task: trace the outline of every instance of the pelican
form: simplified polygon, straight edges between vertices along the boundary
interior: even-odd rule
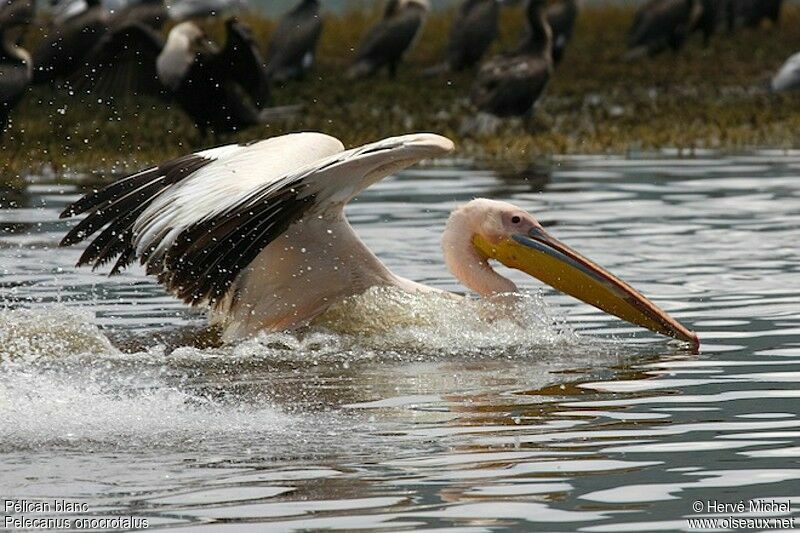
[[[86,0],[87,8],[55,26],[45,37],[34,51],[33,60],[35,67],[33,80],[35,84],[46,83],[65,78],[75,72],[81,65],[86,55],[97,43],[108,30],[109,14],[102,5],[100,0]]]
[[[347,73],[349,78],[358,78],[373,75],[383,67],[387,67],[391,77],[395,77],[398,66],[403,56],[413,44],[424,22],[430,8],[427,0],[389,0],[382,20],[367,33],[359,47],[355,61]]]
[[[300,78],[311,68],[314,62],[315,52],[322,29],[319,0],[302,0],[299,4],[282,18],[271,38],[266,56],[267,74],[270,79],[280,82]]]
[[[698,0],[650,0],[637,11],[629,34],[627,59],[631,59],[646,55],[655,55],[669,48],[676,51],[682,47],[691,29],[696,26],[698,21],[702,15],[702,6]]]
[[[800,53],[796,53],[788,59],[773,78],[771,82],[771,87],[773,91],[778,92],[794,90],[800,89]]]
[[[542,94],[550,78],[553,69],[552,54],[552,34],[544,14],[545,0],[529,0],[526,11],[529,26],[526,38],[514,55],[497,57],[490,60],[482,66],[473,85],[471,96],[473,103],[480,110],[500,117],[504,117],[528,114]]]
[[[268,85],[261,57],[248,28],[233,18],[226,21],[228,38],[224,49],[218,50],[209,44],[205,33],[192,22],[183,22],[172,28],[165,43],[151,29],[139,24],[128,25],[108,34],[86,61],[87,67],[75,81],[81,87],[88,86],[90,90],[115,94],[129,90],[157,95],[166,93],[175,100],[203,133],[211,130],[216,133],[234,131],[263,123],[267,116],[259,109],[268,98]],[[120,79],[124,87],[107,86]],[[243,98],[240,89],[245,91],[253,103]],[[132,74],[122,75],[127,70]]]
[[[446,68],[453,71],[461,71],[472,67],[479,62],[497,38],[498,34],[498,23],[500,7],[500,0],[464,0],[452,25],[447,50]]]
[[[65,208],[61,218],[88,213],[61,241],[62,246],[76,244],[103,230],[88,246],[77,263],[99,266],[116,259],[112,275],[137,260],[170,291],[188,304],[212,308],[212,320],[222,328],[224,341],[239,340],[263,331],[286,331],[306,325],[333,305],[373,287],[393,287],[412,292],[430,292],[436,290],[395,275],[360,240],[344,216],[345,205],[365,188],[396,172],[422,160],[447,154],[455,148],[449,139],[433,134],[413,134],[390,138],[346,151],[341,141],[320,133],[302,133],[280,136],[244,145],[227,145],[192,154],[149,168],[87,195]],[[696,345],[698,337],[629,286],[548,234],[532,216],[510,203],[478,198],[454,210],[446,224],[442,240],[445,264],[467,288],[485,297],[518,292],[514,283],[491,268],[490,259],[530,274],[553,287],[630,322]]]
[[[7,126],[10,113],[19,101],[31,82],[33,73],[31,56],[28,52],[17,44],[16,28],[25,27],[32,21],[34,14],[33,4],[24,0],[16,0],[5,5],[0,13],[0,136],[4,132]]]

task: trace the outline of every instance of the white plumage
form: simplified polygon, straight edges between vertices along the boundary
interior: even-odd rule
[[[325,309],[333,301],[362,291],[377,283],[414,287],[414,283],[393,276],[358,239],[344,217],[343,209],[347,202],[369,185],[417,161],[452,151],[452,141],[434,134],[417,134],[391,138],[346,151],[338,139],[319,133],[298,133],[273,138],[246,145],[232,145],[206,150],[145,170],[83,198],[65,210],[64,216],[89,211],[90,215],[67,235],[62,244],[73,244],[108,226],[90,245],[78,264],[91,263],[98,267],[120,254],[114,273],[137,259],[176,295],[193,305],[210,305],[226,329],[226,338],[245,336],[264,328],[279,329],[298,326]],[[282,240],[290,234],[293,243],[288,247]],[[314,272],[313,277],[303,280],[304,272]],[[317,247],[313,255],[304,252]],[[325,250],[317,248],[325,241]]]

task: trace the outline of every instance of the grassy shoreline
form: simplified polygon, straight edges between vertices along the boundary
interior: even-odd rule
[[[427,78],[420,71],[438,61],[447,36],[449,21],[447,12],[432,15],[417,46],[395,80],[383,77],[354,82],[343,80],[343,72],[364,29],[378,16],[378,12],[327,17],[316,71],[307,80],[274,89],[275,105],[302,103],[305,111],[294,119],[215,138],[202,138],[182,112],[157,101],[137,101],[135,108],[119,106],[45,87],[32,89],[12,116],[13,125],[1,140],[0,184],[18,184],[23,176],[33,173],[64,179],[81,172],[121,173],[202,147],[305,130],[323,131],[341,138],[349,146],[408,131],[432,131],[451,136],[459,145],[459,155],[490,160],[530,160],[556,154],[589,153],[624,153],[634,150],[713,148],[727,153],[758,147],[785,148],[800,147],[800,95],[772,95],[767,89],[768,79],[790,54],[800,49],[800,8],[789,4],[780,28],[719,33],[707,50],[701,46],[699,34],[680,52],[627,64],[619,60],[624,50],[624,36],[633,13],[630,8],[610,5],[586,9],[582,14],[572,43],[532,121],[508,121],[492,135],[463,135],[465,117],[475,115],[467,97],[474,72]],[[497,44],[495,52],[508,48],[519,33],[519,11],[509,10],[504,13],[502,42]],[[273,22],[245,16],[260,42],[265,44]],[[218,22],[211,33],[219,36]]]

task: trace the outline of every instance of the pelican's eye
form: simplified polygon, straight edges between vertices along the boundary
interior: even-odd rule
[[[519,224],[521,221],[521,217],[516,215],[511,218],[511,222],[514,224]]]

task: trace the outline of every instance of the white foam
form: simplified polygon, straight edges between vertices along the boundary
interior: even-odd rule
[[[37,448],[55,446],[170,447],[209,442],[242,445],[251,442],[269,442],[273,435],[286,442],[286,432],[299,431],[309,413],[287,413],[274,405],[270,380],[249,375],[242,369],[252,368],[257,373],[276,361],[296,361],[306,365],[323,359],[345,367],[350,361],[386,357],[416,360],[439,358],[513,357],[540,353],[545,348],[578,343],[578,336],[564,324],[550,317],[538,296],[526,296],[515,302],[459,300],[436,294],[414,294],[388,289],[375,289],[335,307],[308,331],[297,334],[266,334],[236,345],[202,349],[186,346],[169,351],[160,346],[132,354],[120,352],[94,324],[91,314],[62,307],[47,307],[36,310],[0,310],[0,416],[4,430],[0,434],[0,449]],[[326,419],[334,428],[336,424],[327,413]],[[239,379],[247,388],[238,388]]]
[[[32,310],[26,309],[0,310],[0,361],[11,359],[33,359],[44,356],[53,357],[61,357],[85,353],[117,353],[116,349],[94,323],[94,315],[83,310],[70,309],[65,306],[54,305]]]
[[[455,298],[447,293],[411,293],[395,288],[373,288],[358,296],[336,305],[322,316],[315,325],[325,330],[342,336],[352,343],[375,350],[418,352],[425,354],[432,352],[448,354],[494,356],[501,354],[536,351],[537,347],[577,344],[580,338],[563,320],[552,316],[539,294],[527,294],[517,297],[503,296],[493,299]]]
[[[0,371],[3,377],[0,387],[0,417],[3,421],[3,431],[0,435],[0,448],[26,448],[53,445],[88,444],[122,446],[171,446],[189,443],[196,445],[208,440],[233,439],[240,435],[263,436],[285,431],[290,426],[291,418],[270,406],[232,405],[200,395],[194,395],[163,383],[156,383],[146,376],[147,388],[136,388],[141,384],[135,374],[106,374],[94,370],[85,374],[69,366],[46,370],[36,366],[5,363]]]

